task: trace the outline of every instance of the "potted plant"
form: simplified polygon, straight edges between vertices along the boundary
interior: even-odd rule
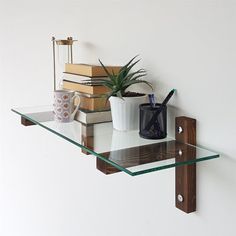
[[[136,56],[121,68],[118,74],[110,73],[104,65],[99,59],[99,61],[106,73],[108,77],[107,81],[106,79],[102,80],[102,84],[110,89],[111,92],[107,95],[107,99],[109,99],[111,107],[112,118],[113,122],[113,127],[118,130],[122,131],[133,130],[138,129],[139,117],[139,105],[147,101],[147,95],[142,93],[133,92],[127,91],[129,87],[135,84],[141,83],[145,83],[147,85],[152,88],[152,84],[140,78],[146,77],[146,72],[143,68],[135,71],[130,70],[141,60],[134,60],[138,57]]]

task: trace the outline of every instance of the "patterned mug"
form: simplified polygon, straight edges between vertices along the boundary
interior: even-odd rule
[[[55,90],[54,93],[54,102],[53,107],[54,105],[54,112],[53,110],[54,116],[54,120],[56,121],[65,123],[73,121],[75,115],[78,110],[79,106],[79,103],[74,109],[74,102],[75,98],[78,98],[79,100],[79,96],[75,94],[75,92],[74,91],[60,90]]]

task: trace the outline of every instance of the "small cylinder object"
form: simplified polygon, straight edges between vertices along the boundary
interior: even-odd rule
[[[53,49],[53,63],[54,79],[53,83],[54,85],[54,91],[58,89],[58,87],[61,88],[60,85],[62,79],[65,66],[65,63],[73,64],[73,44],[78,40],[75,40],[71,37],[67,37],[67,39],[57,39],[54,37],[52,37]],[[57,49],[56,51],[56,47],[57,45]]]
[[[139,131],[139,135],[144,138],[149,139],[161,139],[166,138],[167,134],[167,108],[165,105],[161,111],[160,112],[160,108],[161,104],[157,103],[156,102],[155,106],[152,106],[148,103],[144,103],[146,104],[142,104],[138,107],[140,108]]]

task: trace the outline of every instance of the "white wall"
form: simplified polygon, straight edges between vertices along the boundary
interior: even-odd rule
[[[28,0],[14,1],[0,0],[0,107],[1,111],[0,122],[0,235],[7,236],[69,236],[81,235],[85,236],[156,235],[187,235],[190,231],[192,236],[205,235],[224,235],[231,236],[235,235],[236,204],[236,171],[235,125],[236,115],[235,83],[236,41],[236,2],[232,0],[135,0],[76,0],[32,1]],[[84,157],[76,147],[37,126],[28,128],[21,126],[17,115],[10,112],[11,107],[30,106],[52,103],[52,60],[50,39],[52,35],[59,37],[73,36],[79,39],[80,61],[96,64],[98,56],[106,63],[122,64],[138,53],[143,60],[140,65],[148,69],[150,81],[154,82],[160,100],[171,88],[178,88],[178,93],[171,102],[172,108],[171,114],[192,116],[198,120],[198,144],[221,153],[221,158],[198,164],[197,189],[197,212],[189,215],[183,213],[174,207],[174,168],[137,177],[131,177],[123,173],[106,176],[96,170],[94,157]]]

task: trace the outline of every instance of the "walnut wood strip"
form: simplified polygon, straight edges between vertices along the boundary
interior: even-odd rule
[[[95,149],[94,148],[94,126],[92,125],[86,125],[82,124],[81,127],[81,131],[82,135],[81,137],[82,145],[86,147],[91,150]],[[82,148],[81,150],[83,154],[89,155],[90,154],[89,152]]]
[[[29,120],[24,117],[21,116],[21,124],[25,126],[27,126],[36,125],[36,124]]]
[[[172,140],[174,141],[169,141],[165,142],[152,144],[148,145],[129,148],[109,152],[101,153],[100,155],[114,162],[120,166],[126,168],[138,166],[144,164],[165,160],[177,157],[176,162],[183,161],[179,157],[179,150],[181,149],[183,153],[188,154],[188,157],[194,159],[195,155],[193,155],[195,148],[191,146]],[[116,168],[105,162],[97,158],[97,168],[105,174],[109,174],[119,172]]]
[[[113,174],[121,171],[117,169],[117,168],[102,160],[97,157],[96,160],[96,168],[102,172],[107,175],[109,174]]]
[[[43,122],[52,121],[54,119],[53,112],[51,111],[47,111],[43,112],[29,113],[25,114],[26,116],[31,118],[31,119],[36,121],[37,122]],[[21,117],[21,124],[25,126],[36,125],[35,123],[26,118],[22,116]]]
[[[176,207],[184,212],[189,213],[196,211],[196,164],[187,165],[176,167],[176,179],[175,183],[176,195]],[[196,120],[186,117],[176,117],[176,140],[183,143],[188,143],[196,146]],[[194,148],[190,148],[187,152],[183,151],[182,156],[178,159],[181,161],[187,161],[196,158],[196,151]],[[180,126],[182,128],[182,132],[180,134],[178,131]],[[182,197],[182,202],[181,200],[181,195]],[[178,196],[180,197],[179,200]]]

